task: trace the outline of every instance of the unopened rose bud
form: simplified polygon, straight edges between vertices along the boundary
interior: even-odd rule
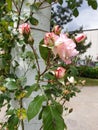
[[[23,35],[29,35],[30,33],[30,25],[28,23],[24,23],[20,25],[19,26],[19,33]]]
[[[53,30],[52,30],[55,34],[59,35],[61,33],[61,29],[59,25],[55,25],[57,26],[54,26]]]
[[[69,86],[70,84],[70,82],[66,82],[66,86]]]
[[[67,90],[65,90],[64,89],[63,94],[66,94],[64,95],[71,93]]]
[[[85,41],[86,37],[87,38],[85,34],[80,34],[75,37],[75,41],[78,43],[80,43],[84,41]]]
[[[59,67],[55,70],[55,74],[56,78],[61,79],[59,78],[63,78],[65,75],[66,69],[63,68],[63,67]]]

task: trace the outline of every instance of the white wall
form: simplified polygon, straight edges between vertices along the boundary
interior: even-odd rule
[[[90,42],[92,43],[91,47],[87,49],[87,52],[82,55],[83,59],[85,56],[91,55],[89,56],[92,56],[94,61],[96,61],[96,59],[98,55],[98,30],[92,30],[90,31],[84,31],[84,32],[87,36],[87,42],[86,40],[87,43]]]
[[[37,27],[36,25],[36,28],[42,29],[48,31],[50,30],[50,22],[51,12],[51,8],[49,7],[47,8],[45,8],[40,10],[33,15],[39,20],[39,23]],[[25,125],[25,130],[39,130],[41,126],[41,121],[38,121],[37,117],[35,118],[28,123],[28,121],[26,120],[24,121]],[[33,29],[32,32],[32,38],[33,36],[35,43],[34,41],[34,45],[38,52],[38,46],[40,41],[43,39],[45,32],[36,30]],[[27,74],[26,73],[27,79],[27,83],[28,85],[32,85],[35,81],[35,71],[29,70]],[[25,108],[27,108],[30,102],[31,101],[32,101],[34,97],[37,93],[36,92],[34,93],[29,97],[31,98],[25,99],[24,98],[23,104]],[[21,61],[20,61],[22,65],[17,72],[17,75],[18,73],[20,77],[22,74],[24,73],[21,73],[25,71],[23,67],[24,67],[25,64]],[[28,12],[29,14],[29,8],[25,7],[25,6],[24,4],[23,12]],[[40,60],[40,66],[42,70],[44,68],[44,64],[42,60]],[[46,3],[42,6],[44,7],[50,5]],[[30,48],[28,45],[27,50],[30,50]],[[21,130],[21,128],[18,129]],[[34,27],[35,29],[35,26],[33,26]]]

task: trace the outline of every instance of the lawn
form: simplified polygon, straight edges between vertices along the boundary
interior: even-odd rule
[[[86,80],[85,86],[98,86],[98,79],[95,79],[82,77],[78,79],[85,80]]]

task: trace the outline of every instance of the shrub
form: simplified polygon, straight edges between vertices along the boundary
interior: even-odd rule
[[[98,78],[98,67],[94,67],[86,66],[79,66],[77,67],[79,74],[80,77],[95,78]]]

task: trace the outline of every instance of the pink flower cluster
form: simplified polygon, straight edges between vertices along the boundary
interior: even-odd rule
[[[57,33],[60,32],[60,28],[56,27],[55,27],[53,31],[54,31],[54,32],[46,33],[45,37],[44,38],[44,43],[47,47],[51,47],[52,50],[55,56],[57,56],[58,54],[59,58],[61,58],[66,64],[70,64],[72,60],[73,56],[74,57],[79,53],[76,49],[76,43],[74,43],[74,41],[65,34],[61,33],[58,35],[55,33],[56,31]]]

